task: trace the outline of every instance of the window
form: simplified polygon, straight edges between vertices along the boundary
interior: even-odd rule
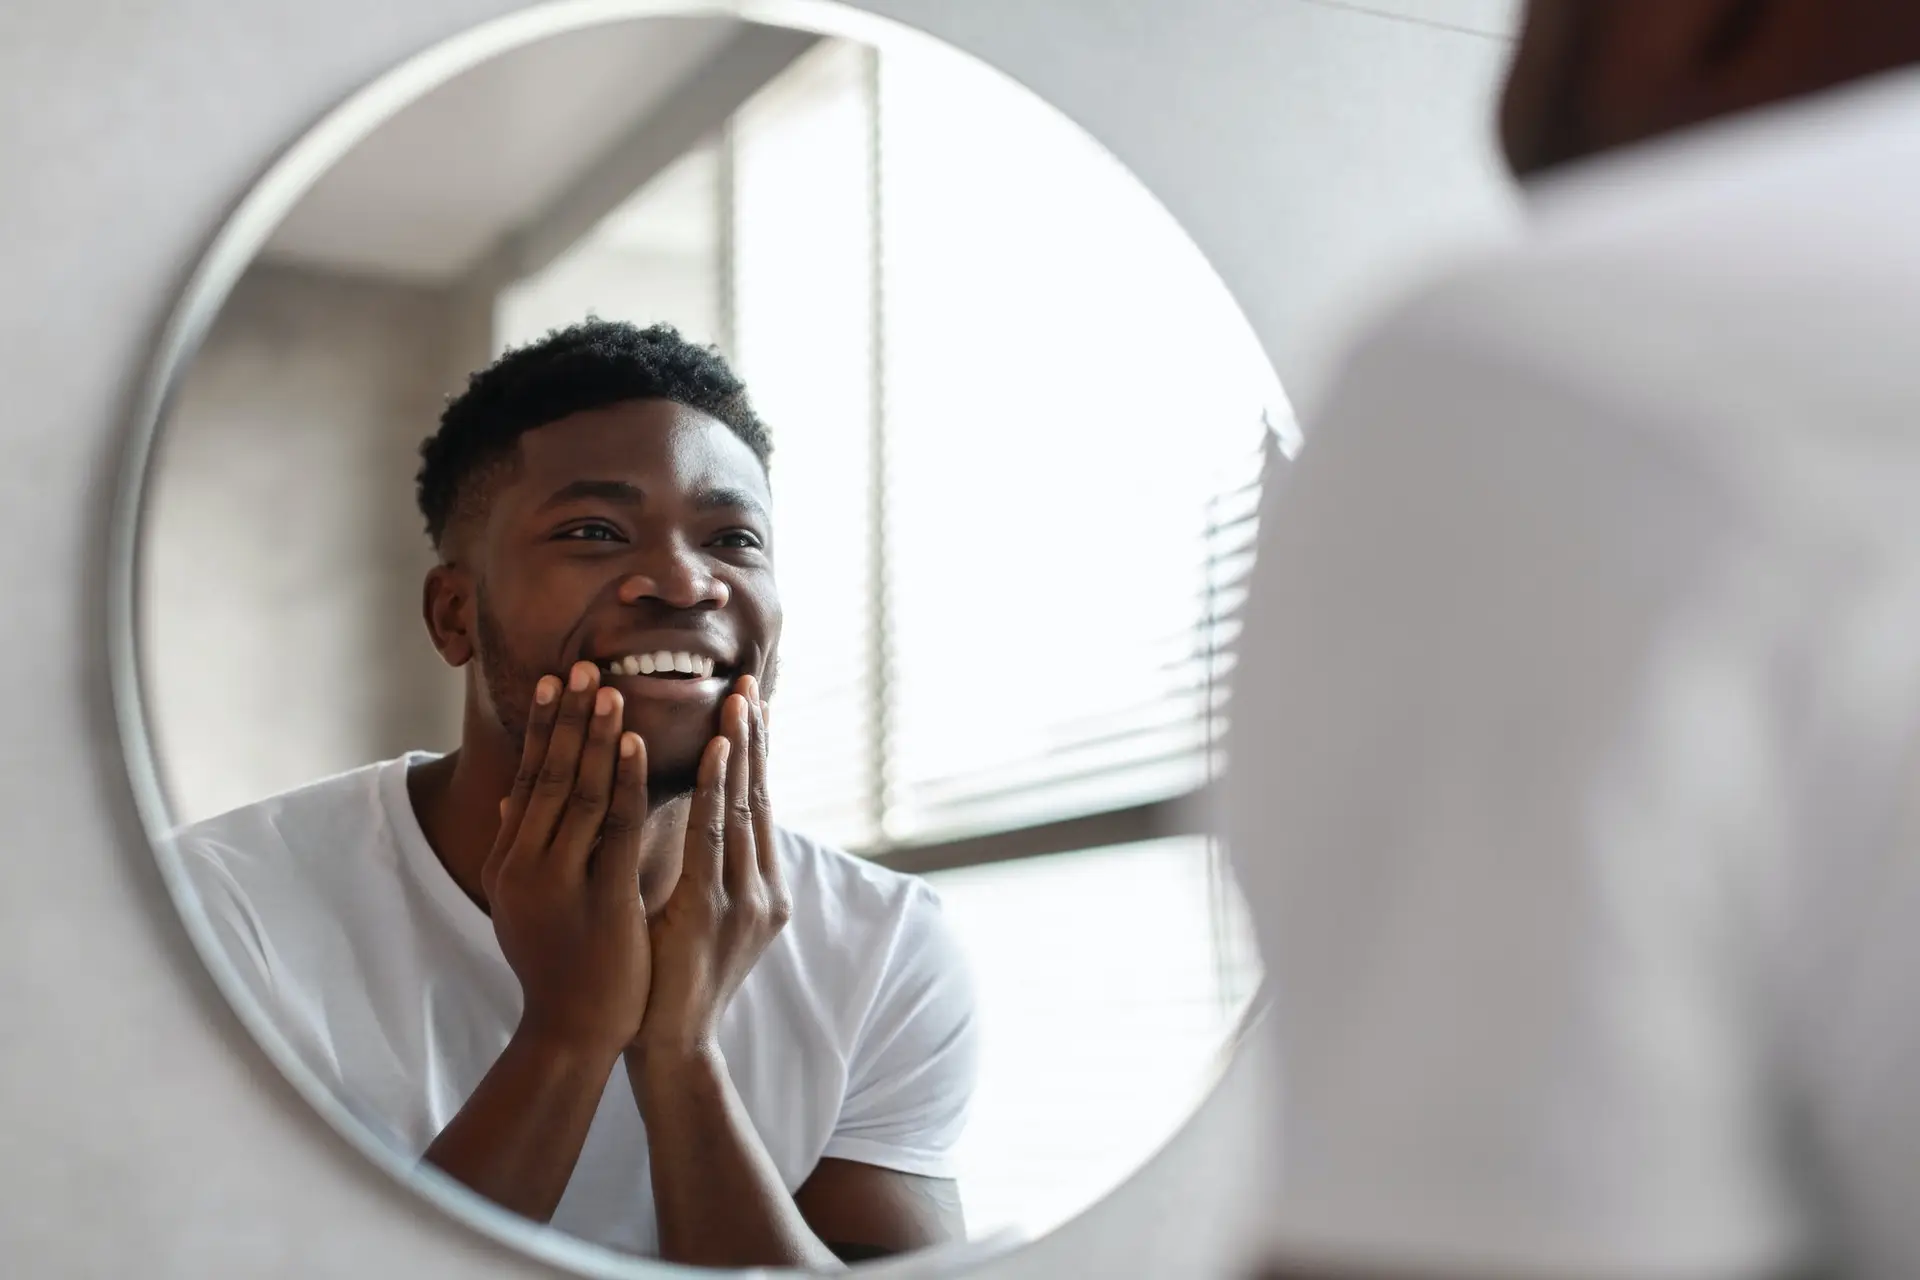
[[[583,314],[672,323],[724,346],[773,429],[776,555],[787,616],[774,709],[774,791],[782,822],[932,880],[976,960],[984,1032],[982,1076],[963,1156],[963,1191],[974,1230],[1053,1227],[1129,1175],[1185,1119],[1259,977],[1238,897],[1201,819],[1219,758],[1236,613],[1250,557],[1261,474],[1292,428],[1285,401],[1255,338],[1196,248],[1129,173],[1051,109],[995,74],[934,45],[885,50],[825,41],[751,99],[716,138],[648,186],[561,261],[501,296],[499,339],[514,344]]]

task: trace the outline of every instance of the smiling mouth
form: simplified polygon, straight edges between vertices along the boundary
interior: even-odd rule
[[[610,659],[599,664],[602,674],[611,677],[629,677],[646,676],[669,681],[695,682],[713,678],[720,669],[714,659],[686,651],[660,650]]]

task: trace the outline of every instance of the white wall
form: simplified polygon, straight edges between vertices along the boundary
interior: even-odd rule
[[[18,678],[0,740],[0,1229],[0,1269],[11,1275],[482,1277],[547,1273],[399,1194],[308,1113],[246,1040],[192,957],[144,848],[120,768],[105,672],[103,581],[107,500],[141,365],[173,294],[225,211],[288,138],[375,71],[510,4],[502,0],[175,0],[172,4],[8,0],[0,12],[0,377],[7,390],[0,516],[0,654]],[[1485,111],[1503,49],[1481,33],[1381,17],[1321,0],[864,0],[998,62],[1085,123],[1166,198],[1238,292],[1296,396],[1317,384],[1330,336],[1361,288],[1431,248],[1501,227],[1511,205],[1492,175]],[[999,1277],[1206,1275],[1220,1258],[1207,1237],[1242,1178],[1260,1063],[1244,1058],[1191,1131],[1122,1193],[1052,1238],[997,1265]],[[1446,23],[1500,28],[1503,0],[1379,0]]]
[[[445,396],[492,353],[456,351],[455,303],[441,291],[276,265],[250,270],[223,310],[182,386],[159,451],[145,542],[143,663],[155,732],[177,818],[187,823],[411,748],[448,749],[458,737],[462,682],[434,653],[420,618],[421,583],[433,560],[412,495],[420,441],[434,430]]]
[[[497,310],[497,346],[518,346],[538,339],[551,329],[576,323],[590,313],[609,320],[623,320],[642,325],[670,323],[690,340],[706,344],[719,342],[718,266],[712,259],[698,254],[632,253],[609,248],[565,256],[537,275],[507,288]]]

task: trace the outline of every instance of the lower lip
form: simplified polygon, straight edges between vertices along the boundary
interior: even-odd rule
[[[725,693],[729,681],[720,677],[710,677],[698,679],[677,679],[652,676],[620,674],[604,678],[626,695],[655,701],[689,703],[705,703],[718,701]]]

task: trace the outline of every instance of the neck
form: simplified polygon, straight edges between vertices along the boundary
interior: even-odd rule
[[[511,790],[518,763],[496,726],[477,724],[470,707],[460,749],[409,771],[408,789],[415,815],[437,859],[462,891],[484,911],[489,910],[480,872],[500,833],[499,805]],[[679,797],[651,809],[642,830],[641,894],[649,916],[657,912],[678,882],[691,797]]]

